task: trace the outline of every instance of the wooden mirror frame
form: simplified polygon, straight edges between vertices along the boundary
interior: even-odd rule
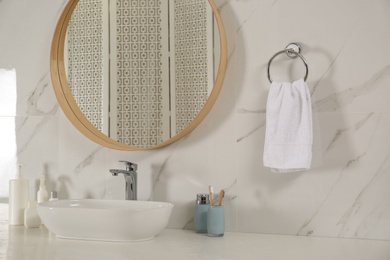
[[[202,121],[211,109],[215,102],[220,92],[226,71],[227,61],[227,49],[226,36],[221,17],[213,0],[208,0],[214,14],[218,26],[220,41],[220,55],[219,66],[216,79],[211,93],[202,109],[192,121],[180,132],[166,141],[150,147],[142,148],[131,146],[118,142],[104,134],[92,125],[79,108],[71,92],[66,75],[64,61],[64,49],[66,32],[70,18],[79,0],[69,0],[62,13],[56,26],[52,41],[50,57],[50,72],[54,91],[60,106],[67,117],[74,126],[84,135],[91,140],[103,146],[113,149],[126,151],[145,150],[159,148],[172,143],[180,139],[189,133]]]

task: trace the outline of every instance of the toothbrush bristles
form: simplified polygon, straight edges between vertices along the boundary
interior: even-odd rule
[[[213,197],[212,199],[213,193],[213,187],[211,186],[209,186],[209,193],[210,199],[209,197],[210,201],[210,205],[213,206],[214,206],[213,201]]]

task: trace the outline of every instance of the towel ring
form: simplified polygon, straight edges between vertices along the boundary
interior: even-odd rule
[[[305,59],[300,53],[301,49],[299,45],[295,43],[289,43],[291,44],[287,45],[286,49],[278,52],[274,54],[271,58],[268,63],[267,72],[268,80],[269,80],[271,84],[272,82],[270,74],[270,67],[272,62],[274,58],[280,54],[284,53],[289,57],[293,59],[294,59],[297,57],[298,57],[303,61],[305,68],[305,74],[304,81],[306,81],[308,76],[308,67],[307,63]]]

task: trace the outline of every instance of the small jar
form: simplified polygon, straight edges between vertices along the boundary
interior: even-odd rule
[[[28,207],[24,212],[24,226],[27,228],[35,228],[40,227],[42,223],[40,217],[38,213],[37,206],[37,201],[31,201],[29,202],[28,203]]]
[[[195,209],[194,222],[194,226],[195,232],[200,233],[206,233],[207,231],[207,214],[210,202],[209,201],[209,194],[204,193],[206,194],[197,194],[196,201]]]
[[[56,191],[51,191],[50,197],[49,201],[53,201],[58,200],[57,193]]]

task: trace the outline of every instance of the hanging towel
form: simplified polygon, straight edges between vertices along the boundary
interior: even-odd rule
[[[313,130],[312,125],[312,115],[310,91],[303,78],[292,83],[282,83],[272,82],[269,93],[267,102],[266,121],[266,128],[264,154],[264,166],[270,167],[272,172],[293,172],[306,170],[310,168],[312,156]]]

